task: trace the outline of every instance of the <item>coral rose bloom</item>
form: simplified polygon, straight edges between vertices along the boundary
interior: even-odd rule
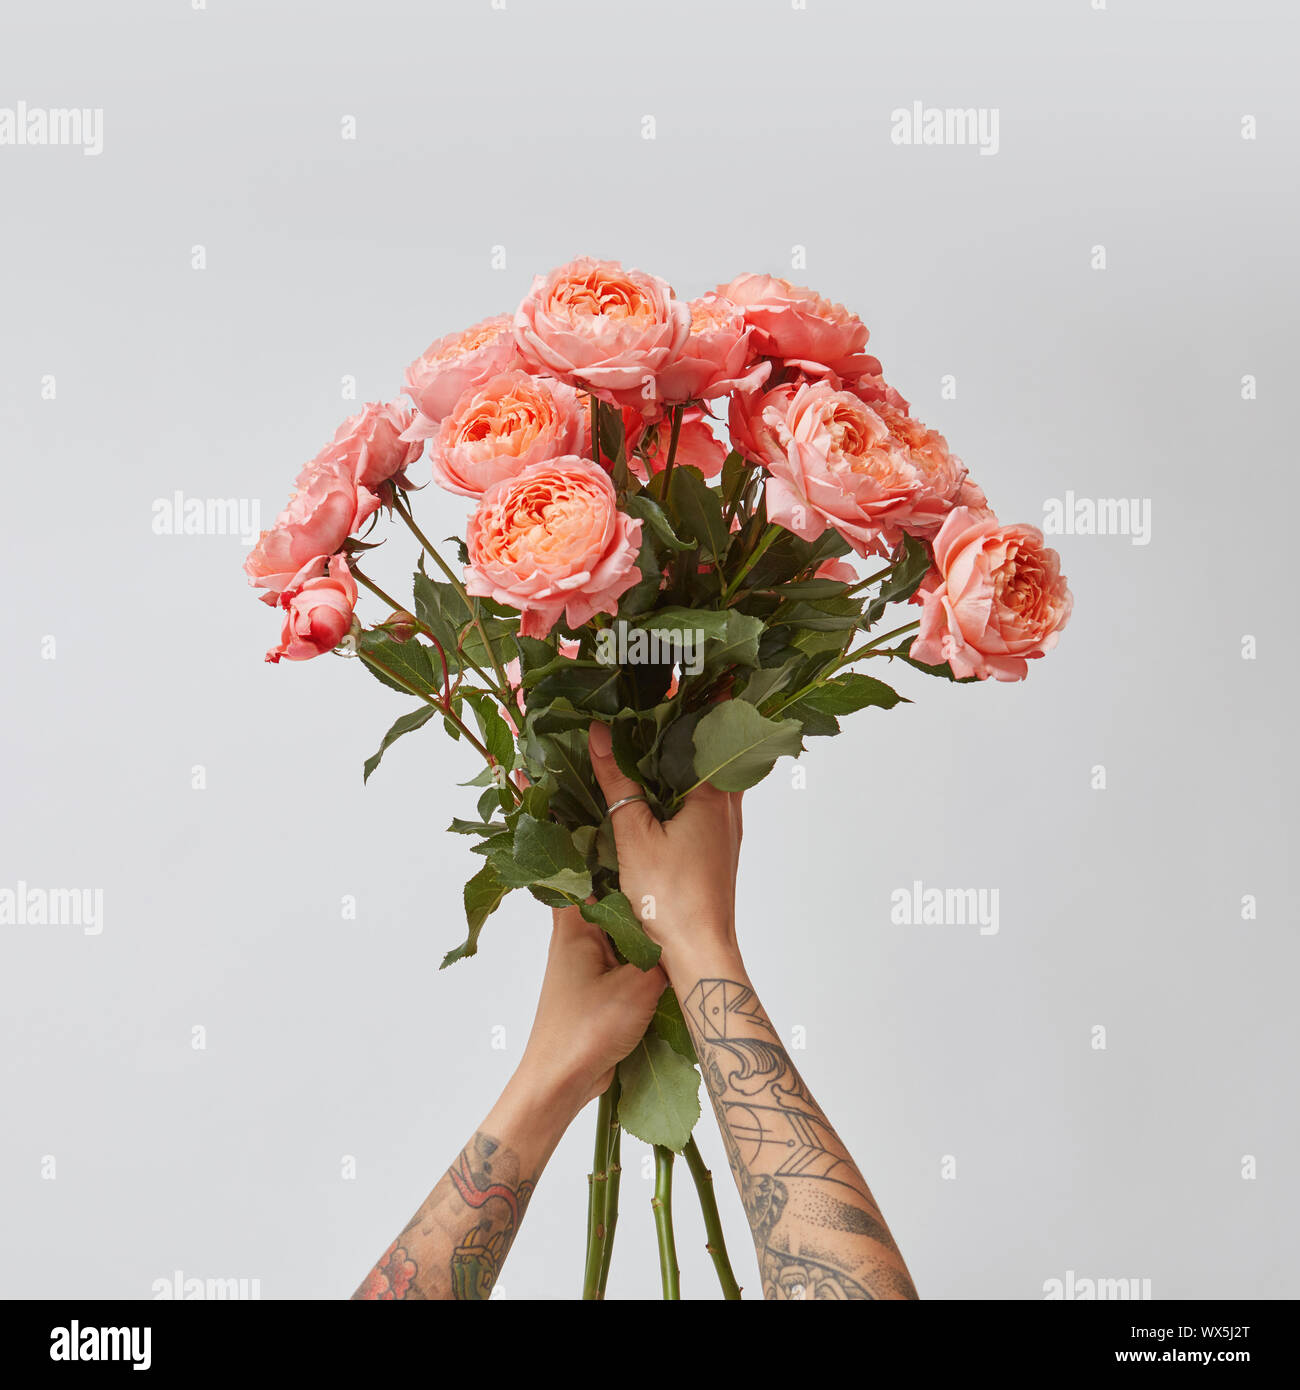
[[[403,402],[367,403],[362,411],[350,417],[341,424],[326,452],[340,456],[350,464],[356,484],[373,491],[417,460],[422,452],[422,444],[403,439],[403,433],[412,425],[413,413]]]
[[[514,333],[519,352],[531,369],[557,377],[616,405],[650,410],[658,404],[657,377],[680,356],[690,331],[690,309],[661,278],[636,270],[627,270],[615,262],[581,258],[537,278],[514,316]]]
[[[481,385],[494,376],[519,365],[509,314],[503,314],[485,320],[463,331],[446,336],[434,342],[405,372],[405,387],[420,414],[408,434],[410,439],[422,439],[431,436],[436,426],[453,408],[466,391]]]
[[[522,612],[521,636],[545,637],[563,613],[570,628],[578,628],[597,612],[616,613],[618,598],[641,578],[637,561],[642,523],[618,510],[615,490],[608,475],[590,460],[573,455],[535,464],[489,487],[468,523],[466,587],[470,595],[486,596]]]
[[[328,559],[328,576],[324,573],[327,561],[317,562],[318,573],[306,579],[292,596],[284,595],[282,601],[286,611],[279,646],[266,653],[266,661],[276,663],[283,658],[292,661],[307,660],[330,651],[341,643],[351,628],[358,591],[344,556],[340,554]]]
[[[903,526],[927,491],[924,477],[878,413],[850,392],[834,390],[828,382],[801,385],[783,411],[779,403],[764,410],[764,419],[780,439],[784,452],[768,464],[772,475],[767,488],[768,517],[807,540],[816,539],[830,525],[840,532],[859,555],[885,554],[900,541]]]
[[[491,484],[516,475],[532,463],[584,451],[589,430],[578,391],[562,382],[514,371],[502,374],[465,393],[442,422],[431,446],[430,459],[434,480],[451,492],[478,499]]]
[[[766,381],[771,371],[771,362],[755,361],[756,351],[751,341],[754,332],[739,307],[729,300],[711,293],[689,302],[690,332],[679,358],[659,375],[656,388],[661,399],[671,402],[714,398],[735,391],[754,391]]]
[[[994,516],[961,507],[951,512],[934,540],[936,583],[921,594],[923,610],[918,633],[909,652],[914,659],[933,666],[948,661],[955,676],[1020,680],[1027,674],[1027,660],[1040,657],[1054,646],[1071,613],[1073,598],[1061,573],[1058,553],[1044,545],[1043,533],[1029,525],[1003,526]]]
[[[380,498],[355,483],[352,460],[332,452],[332,444],[298,474],[298,491],[245,559],[244,568],[252,585],[269,591],[261,596],[266,603],[275,604],[280,594],[298,588],[318,562],[340,550],[346,538],[379,508]]]
[[[728,284],[718,288],[717,293],[740,307],[747,322],[755,329],[754,346],[763,354],[785,359],[787,364],[815,377],[828,370],[845,379],[880,370],[878,361],[862,351],[869,337],[867,326],[846,308],[823,298],[814,291],[781,278],[757,274],[742,274]]]

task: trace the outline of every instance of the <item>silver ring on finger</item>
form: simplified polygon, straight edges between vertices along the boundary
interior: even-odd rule
[[[635,794],[620,799],[608,808],[607,816],[611,817],[619,809],[629,804],[636,802],[645,802],[649,799],[643,794]]]

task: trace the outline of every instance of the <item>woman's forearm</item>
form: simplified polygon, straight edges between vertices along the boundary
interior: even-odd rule
[[[906,1299],[918,1297],[902,1257],[860,1171],[798,1073],[753,989],[738,951],[717,944],[679,953],[667,970],[683,1007],[753,1237],[766,1299]]]
[[[354,1294],[355,1300],[485,1300],[493,1289],[544,1166],[584,1099],[569,1088],[548,1083],[521,1068],[468,1144]]]

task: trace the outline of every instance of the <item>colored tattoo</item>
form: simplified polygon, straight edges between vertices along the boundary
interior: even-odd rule
[[[899,1252],[859,1170],[804,1083],[752,990],[742,982],[702,978],[685,1000],[684,1010],[733,1173],[752,1231],[766,1299],[865,1300],[918,1297]]]
[[[521,1176],[518,1156],[490,1135],[478,1132],[353,1297],[358,1300],[433,1299],[484,1300],[489,1297],[525,1213],[535,1183],[533,1178]]]

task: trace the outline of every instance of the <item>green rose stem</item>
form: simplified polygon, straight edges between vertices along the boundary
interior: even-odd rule
[[[892,573],[902,562],[904,557],[900,557],[900,559],[855,584],[846,591],[845,597],[855,596],[859,591],[872,586]]]
[[[741,1298],[741,1291],[731,1267],[718,1211],[711,1172],[706,1166],[693,1135],[682,1151],[696,1188],[705,1224],[707,1240],[706,1249],[712,1259],[725,1299],[732,1302]]]
[[[605,1240],[605,1205],[609,1158],[612,1114],[617,1077],[600,1097],[598,1103],[592,1171],[589,1175],[588,1236],[583,1292],[583,1300],[593,1300],[599,1298],[599,1278]]]
[[[424,550],[436,563],[463,601],[471,616],[497,675],[499,684],[492,689],[497,698],[505,707],[509,705],[509,680],[482,623],[477,600],[471,600],[463,584],[420,529],[400,495],[395,492],[394,507]],[[462,651],[461,656],[489,686],[493,686],[491,679]]]
[[[589,396],[590,406],[590,422],[592,453],[593,461],[601,467],[601,454],[599,440],[599,403],[593,391]]]
[[[727,607],[740,584],[767,550],[773,543],[784,528],[773,522],[769,522],[759,541],[736,574],[723,590],[721,597],[721,605]]]
[[[861,657],[869,655],[877,651],[883,643],[895,637],[903,635],[918,629],[920,625],[918,620],[895,629],[879,637],[874,638],[866,645],[862,646],[847,654],[839,664],[846,665]]]
[[[665,505],[669,505],[671,498],[671,491],[672,471],[674,466],[685,405],[679,404],[673,408],[673,416],[668,453],[665,465],[662,495]]]
[[[651,1202],[656,1228],[664,1300],[680,1300],[679,1275],[672,1224],[672,1173],[674,1154],[672,1150],[661,1145],[655,1145],[655,1190]]]
[[[350,571],[353,577],[376,596],[389,605],[392,610],[407,612],[405,605],[400,604],[366,576],[360,570],[356,563],[350,563]],[[417,625],[424,631],[424,626],[417,621]]]
[[[616,1092],[612,1103],[610,1125],[612,1134],[608,1157],[604,1223],[605,1229],[599,1272],[597,1298],[603,1299],[605,1295],[618,1217],[618,1207],[621,1177],[621,1127],[618,1120],[618,1108],[619,1082],[616,1074],[612,1087]]]

